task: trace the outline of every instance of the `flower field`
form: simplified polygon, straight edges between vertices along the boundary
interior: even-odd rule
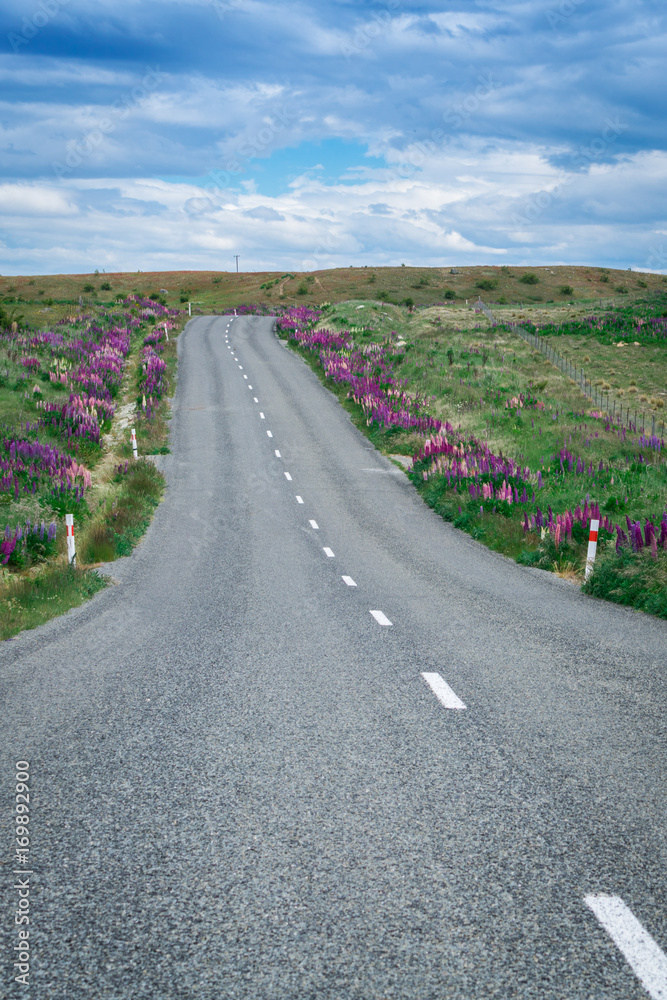
[[[79,565],[114,557],[124,545],[119,534],[106,538],[107,544],[96,548],[94,542],[125,485],[137,471],[133,466],[119,474],[118,461],[129,452],[128,445],[113,435],[114,419],[119,404],[136,398],[132,421],[146,440],[161,417],[161,406],[170,384],[169,363],[165,360],[169,331],[176,331],[180,313],[150,299],[132,296],[109,308],[92,309],[60,320],[49,329],[33,330],[12,323],[0,333],[0,562],[5,587],[24,573],[45,570],[64,553],[64,514],[74,514]],[[89,584],[77,582],[76,591],[89,592]],[[175,360],[175,342],[172,336],[170,357]]]
[[[596,570],[586,587],[598,594],[601,569],[611,580],[614,565],[627,576],[629,565],[644,582],[633,598],[618,579],[603,595],[667,616],[667,593],[663,588],[667,562],[667,472],[663,440],[613,424],[607,415],[587,408],[589,403],[559,371],[552,368],[545,379],[545,362],[508,331],[459,330],[443,341],[437,317],[429,316],[429,329],[415,323],[415,335],[378,330],[373,323],[348,330],[326,330],[327,313],[302,307],[288,309],[277,321],[277,330],[314,359],[374,442],[386,452],[412,455],[411,478],[428,503],[446,518],[486,544],[525,563],[582,580],[591,518],[600,519],[599,552]],[[650,340],[664,342],[657,322]]]

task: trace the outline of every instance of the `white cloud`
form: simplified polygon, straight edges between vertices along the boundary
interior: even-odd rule
[[[63,192],[47,187],[35,185],[9,184],[0,184],[0,212],[7,216],[69,216],[77,213],[77,207],[66,198]],[[10,228],[8,223],[5,228]]]

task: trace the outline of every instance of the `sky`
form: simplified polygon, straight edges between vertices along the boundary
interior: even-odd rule
[[[667,11],[663,0],[520,0],[457,2],[334,0],[265,2],[261,0],[4,0],[0,14],[0,274],[89,273],[93,271],[233,270],[239,253],[241,270],[309,270],[352,265],[407,266],[588,264],[667,273],[667,147],[665,129]]]

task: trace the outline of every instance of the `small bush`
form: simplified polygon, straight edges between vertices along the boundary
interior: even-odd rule
[[[539,283],[540,279],[537,275],[531,272],[528,272],[520,277],[519,281],[524,284],[533,286]]]
[[[456,293],[452,290],[448,289],[444,291],[444,299],[447,300],[455,300],[457,296],[456,297]]]
[[[608,283],[609,281],[609,276],[605,274],[604,274],[599,277],[599,281],[604,283]]]
[[[89,564],[112,561],[117,556],[112,533],[107,525],[101,524],[93,527],[85,538],[81,553],[83,562]]]
[[[87,294],[96,292],[95,291],[95,286],[92,284],[88,283],[83,286],[82,292]]]
[[[307,286],[303,281],[298,287],[296,291],[297,296],[298,295],[304,295],[308,294],[308,288]]]
[[[618,555],[613,551],[605,554],[596,561],[593,572],[583,587],[584,591],[592,595],[624,605],[631,606],[662,618],[667,618],[667,554],[658,551],[658,559],[653,559],[649,551],[634,553],[628,549],[622,549]]]
[[[628,290],[627,287],[623,286],[617,286],[615,290],[618,294],[628,294]]]
[[[100,285],[100,289],[106,291],[111,291],[112,287],[111,285],[107,280]]]
[[[573,290],[572,286],[568,285],[564,285],[560,287],[560,294],[567,296],[571,296],[574,290]]]
[[[489,291],[495,289],[498,285],[498,281],[495,279],[481,279],[476,282],[475,288],[476,287],[480,289]]]

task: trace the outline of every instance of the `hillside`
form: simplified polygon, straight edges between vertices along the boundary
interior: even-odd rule
[[[239,273],[191,271],[0,277],[0,304],[8,314],[13,309],[33,325],[49,324],[71,313],[81,296],[86,304],[109,304],[130,294],[159,297],[171,308],[186,308],[189,300],[201,312],[223,310],[249,302],[281,305],[298,303],[309,305],[353,299],[372,299],[403,304],[407,299],[424,306],[450,302],[464,305],[481,295],[487,302],[559,309],[559,318],[596,305],[619,305],[648,294],[667,290],[667,276],[583,266],[559,266],[548,268],[481,266],[456,268],[370,267],[324,270],[310,273],[252,272]]]

